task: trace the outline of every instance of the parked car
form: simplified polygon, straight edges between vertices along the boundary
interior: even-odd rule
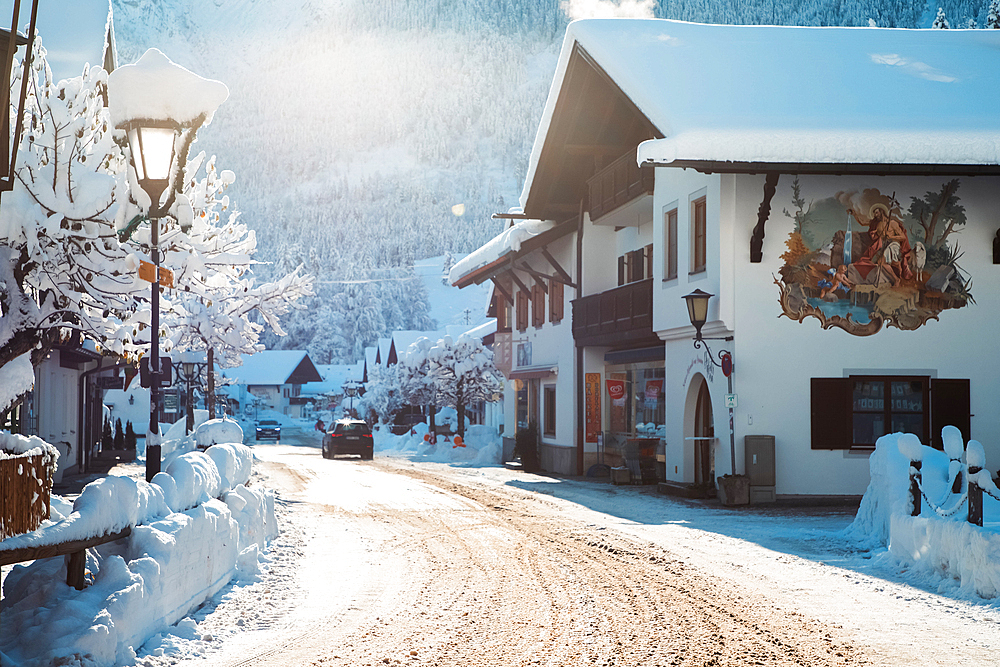
[[[331,459],[338,455],[351,454],[359,455],[362,459],[369,460],[373,459],[373,439],[371,431],[367,423],[361,420],[351,419],[342,419],[333,424],[323,439],[322,448],[323,457]]]
[[[272,439],[280,443],[280,433],[281,429],[279,423],[275,420],[261,420],[257,423],[255,436],[257,441],[264,439]]]

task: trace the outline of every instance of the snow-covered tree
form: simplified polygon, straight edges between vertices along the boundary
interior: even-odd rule
[[[389,423],[394,415],[404,404],[399,385],[399,369],[398,364],[387,366],[377,365],[369,370],[369,381],[365,386],[365,394],[359,403],[359,407],[363,414],[370,420],[369,415],[374,414],[377,420],[382,423]]]
[[[502,389],[501,377],[493,362],[492,352],[486,349],[478,338],[464,334],[455,339],[448,335],[441,339],[427,352],[428,366],[428,376],[436,384],[439,404],[455,407],[458,413],[458,434],[464,436],[465,406],[480,401],[492,402]]]
[[[945,15],[944,9],[941,7],[939,7],[935,18],[933,22],[931,27],[934,29],[949,29],[950,25]]]
[[[1000,0],[991,0],[988,11],[987,17],[986,28],[991,29],[1000,29]]]
[[[184,193],[193,210],[191,224],[182,228],[176,218],[168,218],[164,223],[166,230],[159,239],[164,258],[161,264],[174,272],[174,287],[164,293],[161,303],[164,351],[206,351],[210,369],[216,360],[223,369],[241,364],[241,354],[255,354],[263,348],[258,339],[266,325],[278,335],[284,335],[279,317],[300,306],[300,299],[313,294],[311,276],[304,275],[297,269],[271,282],[257,284],[251,271],[257,249],[256,235],[239,221],[239,213],[231,211],[228,197],[222,193],[235,177],[231,171],[217,171],[214,158],[206,160],[202,152],[187,164]],[[210,417],[214,417],[214,371],[209,374],[207,388]],[[197,178],[203,165],[206,175]]]
[[[408,405],[428,408],[430,419],[430,427],[434,426],[434,410],[443,405],[439,403],[439,390],[435,379],[429,375],[430,363],[428,355],[435,344],[426,337],[419,337],[400,357],[398,363],[398,379],[403,400]]]
[[[115,141],[101,94],[107,81],[102,68],[87,69],[81,76],[53,83],[40,39],[36,38],[28,88],[29,92],[13,190],[5,195],[0,210],[0,377],[9,378],[2,368],[22,356],[37,364],[55,344],[75,330],[98,342],[103,348],[119,355],[135,351],[135,338],[149,325],[148,310],[139,309],[136,297],[149,289],[136,279],[134,258],[118,244],[113,221],[124,186],[122,153]],[[7,385],[1,411],[30,388],[31,376],[18,373],[18,387]],[[20,67],[15,66],[10,88],[16,99],[21,77]]]

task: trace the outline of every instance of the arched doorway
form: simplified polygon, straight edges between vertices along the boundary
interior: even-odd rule
[[[685,441],[691,443],[692,447],[689,451],[694,457],[687,459],[687,465],[693,464],[693,470],[688,468],[692,477],[687,478],[697,484],[707,484],[710,489],[714,489],[715,455],[715,444],[714,419],[708,382],[702,374],[696,373],[692,378],[688,388],[685,410]]]

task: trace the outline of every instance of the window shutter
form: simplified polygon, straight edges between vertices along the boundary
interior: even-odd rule
[[[563,317],[564,309],[564,284],[556,280],[550,280],[549,285],[549,303],[550,321],[554,323],[561,321]]]
[[[940,432],[945,425],[952,425],[959,428],[966,443],[971,438],[970,381],[966,379],[938,379],[932,378],[930,387],[931,417],[931,445],[939,450],[944,448]]]
[[[618,257],[618,286],[623,286],[626,282],[627,260],[627,256],[623,255]]]
[[[518,290],[516,298],[516,307],[517,329],[520,331],[525,331],[528,326],[528,302],[529,298],[527,293],[522,290]]]
[[[643,250],[645,269],[645,278],[653,278],[653,244],[647,244]]]
[[[849,449],[853,441],[853,415],[851,407],[852,395],[852,380],[848,378],[811,378],[811,449]]]
[[[541,327],[545,321],[545,293],[541,286],[537,283],[532,286],[532,296],[533,300],[532,309],[532,324],[536,327]]]

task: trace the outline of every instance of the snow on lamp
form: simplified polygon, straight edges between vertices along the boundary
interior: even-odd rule
[[[228,97],[228,88],[221,82],[203,78],[174,63],[157,49],[151,48],[136,63],[118,68],[108,76],[109,107],[112,123],[127,134],[131,168],[129,172],[130,189],[137,204],[151,219],[162,217],[171,209],[179,192],[189,150],[198,129],[211,121],[216,110]]]
[[[13,4],[13,13],[10,31],[0,29],[0,42],[4,49],[5,61],[3,73],[7,85],[0,86],[0,141],[4,165],[0,168],[0,192],[13,190],[17,151],[21,135],[28,79],[29,81],[38,4],[38,0],[32,0],[28,34],[27,38],[16,33],[16,27],[20,12],[20,0],[15,0]],[[26,46],[25,54],[20,65],[23,69],[16,113],[13,119],[13,128],[11,115],[12,99],[10,83],[12,76],[16,53],[19,46]]]

